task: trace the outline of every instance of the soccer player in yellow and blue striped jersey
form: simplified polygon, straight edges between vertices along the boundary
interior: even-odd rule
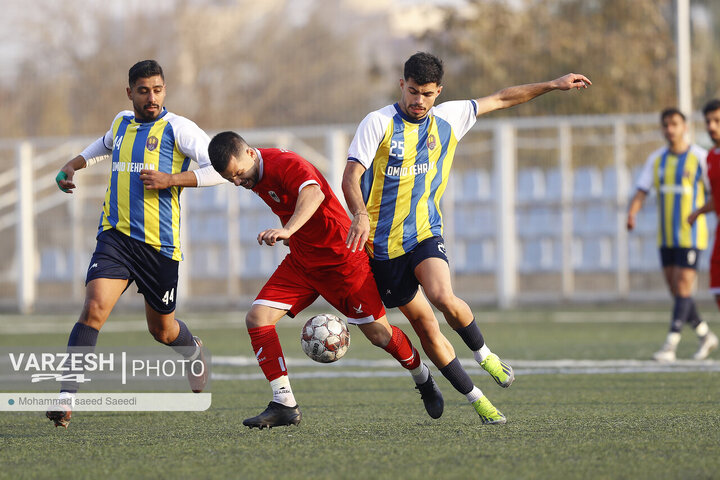
[[[173,174],[179,174],[178,184],[186,186],[202,186],[223,183],[224,179],[215,172],[208,157],[209,137],[190,120],[168,112],[163,106],[166,93],[164,74],[159,64],[152,59],[136,63],[129,71],[129,85],[126,92],[134,110],[121,111],[114,119],[109,131],[63,167],[56,177],[57,187],[70,194],[74,188],[73,178],[76,171],[106,159],[111,159],[110,175],[98,229],[96,249],[91,259],[86,278],[86,296],[82,312],[69,337],[68,352],[78,348],[94,349],[99,331],[122,294],[134,281],[145,298],[145,311],[149,329],[157,341],[168,345],[190,360],[203,362],[202,344],[174,314],[177,296],[178,264],[182,257],[179,239],[181,186],[170,186],[169,180]],[[55,424],[67,427],[70,417],[70,408],[60,403],[46,413]],[[198,375],[189,369],[188,377],[193,391],[203,391],[208,373],[205,366]],[[73,382],[63,382],[60,401],[72,401],[79,385]],[[201,168],[189,172],[190,160],[196,161]]]
[[[664,345],[653,356],[654,360],[667,362],[676,360],[676,349],[681,337],[681,329],[687,322],[695,329],[704,330],[704,324],[697,310],[692,294],[700,252],[707,248],[708,240],[707,222],[704,215],[700,215],[692,225],[686,220],[691,213],[706,203],[707,172],[706,163],[707,151],[687,141],[687,125],[685,115],[676,108],[669,108],[661,112],[661,126],[667,145],[651,153],[648,157],[637,181],[637,190],[630,203],[627,222],[628,231],[634,228],[637,214],[641,208],[648,193],[653,189],[657,193],[658,213],[658,228],[657,239],[664,276],[670,292],[675,300],[668,334]]]
[[[474,384],[459,362],[451,345],[440,331],[430,303],[437,307],[471,350],[482,367],[503,387],[508,387],[514,379],[513,369],[490,351],[468,305],[453,294],[445,245],[442,236],[442,218],[440,200],[446,188],[457,142],[470,130],[479,115],[525,102],[550,91],[586,88],[591,82],[583,75],[569,74],[552,81],[509,87],[489,96],[472,100],[447,102],[434,107],[435,101],[442,91],[443,65],[435,55],[420,52],[414,55],[405,63],[404,74],[400,82],[401,97],[399,102],[370,113],[360,124],[350,147],[343,182],[345,198],[354,217],[347,239],[348,249],[366,248],[371,258],[371,265],[380,294],[386,307],[398,307],[410,321],[428,356],[457,390],[466,396],[484,423],[505,423],[505,419]],[[429,302],[421,295],[416,294],[421,284]]]

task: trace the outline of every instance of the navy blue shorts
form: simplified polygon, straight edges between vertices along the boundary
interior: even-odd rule
[[[150,245],[132,238],[114,229],[109,229],[100,233],[97,237],[97,245],[91,259],[86,278],[86,284],[95,278],[125,279],[129,280],[128,286],[135,280],[139,292],[144,296],[147,303],[158,313],[165,314],[173,312],[176,306],[176,300],[179,262],[161,254]]]
[[[662,267],[677,266],[684,268],[689,268],[697,270],[700,254],[700,250],[696,248],[666,247],[660,247],[660,256]]]
[[[443,259],[448,262],[443,236],[435,236],[422,241],[412,250],[399,257],[388,260],[380,260],[370,259],[370,263],[381,298],[386,308],[393,308],[405,305],[412,301],[416,294],[420,283],[414,273],[415,268],[425,259],[434,257]]]

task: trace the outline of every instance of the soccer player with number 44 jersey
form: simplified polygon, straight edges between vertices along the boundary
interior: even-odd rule
[[[122,294],[134,281],[145,300],[147,327],[156,340],[171,347],[190,360],[200,359],[204,363],[202,343],[174,313],[177,299],[178,266],[182,256],[180,248],[180,186],[170,186],[166,181],[175,174],[178,185],[191,186],[216,185],[224,181],[213,169],[207,156],[208,136],[192,121],[169,112],[163,107],[167,89],[161,66],[153,60],[144,60],[130,67],[127,94],[134,110],[123,111],[116,115],[108,132],[63,166],[56,178],[57,186],[68,194],[76,187],[72,180],[76,171],[106,159],[111,159],[109,180],[98,228],[96,249],[91,259],[86,278],[86,295],[83,309],[69,336],[68,351],[94,349],[99,332]],[[48,411],[46,416],[58,426],[67,427],[71,417],[72,403],[79,384],[72,382],[63,382],[58,405]],[[200,374],[188,373],[191,389],[196,393],[205,389],[208,373],[206,365]],[[201,167],[194,171],[188,170],[192,159]]]
[[[473,406],[483,424],[504,424],[506,420],[475,385],[458,360],[451,345],[441,332],[430,304],[438,308],[474,354],[475,358],[500,386],[509,387],[514,378],[512,368],[490,351],[468,305],[453,293],[446,249],[442,234],[441,199],[447,184],[457,143],[470,129],[480,115],[526,102],[549,91],[585,88],[592,83],[584,76],[572,73],[552,81],[509,87],[489,96],[471,100],[448,102],[433,106],[442,89],[443,65],[439,58],[427,53],[416,53],[405,64],[403,77],[399,82],[401,96],[399,102],[370,113],[360,124],[350,147],[343,179],[343,189],[348,206],[354,217],[346,242],[351,250],[366,248],[371,257],[371,266],[385,307],[398,307],[409,320],[420,339],[425,352],[448,380]],[[419,284],[427,296],[417,295]]]

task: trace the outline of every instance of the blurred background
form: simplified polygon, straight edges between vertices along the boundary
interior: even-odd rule
[[[111,163],[101,163],[76,175],[78,188],[73,196],[59,193],[53,179],[60,166],[108,129],[116,112],[131,107],[125,93],[128,68],[137,61],[153,57],[164,67],[168,91],[166,108],[191,119],[210,134],[227,129],[237,130],[254,145],[292,148],[322,169],[342,198],[339,183],[350,139],[365,114],[397,100],[403,61],[415,51],[428,50],[444,59],[446,71],[441,101],[481,97],[509,85],[552,79],[571,71],[587,75],[595,85],[583,92],[551,93],[522,106],[483,117],[459,145],[443,207],[446,235],[457,293],[474,303],[499,305],[636,300],[655,301],[666,298],[656,250],[656,209],[652,196],[641,213],[636,232],[625,232],[625,213],[637,173],[649,153],[664,144],[659,127],[659,110],[678,104],[678,73],[688,74],[694,141],[709,147],[698,109],[718,94],[720,2],[709,0],[336,0],[234,0],[96,1],[6,0],[0,22],[0,244],[6,259],[0,267],[0,309],[7,311],[49,311],[78,308],[84,298],[84,277],[91,251]],[[257,232],[278,222],[250,192],[224,185],[183,192],[183,252],[180,301],[193,308],[246,307],[286,252],[282,247],[259,247],[254,241]],[[688,4],[691,60],[684,72],[678,68],[678,1]],[[707,299],[707,253],[703,256],[698,295]],[[123,308],[140,308],[142,303],[134,293],[124,295]]]

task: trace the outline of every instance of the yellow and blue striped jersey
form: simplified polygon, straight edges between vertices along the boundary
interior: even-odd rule
[[[704,215],[699,216],[697,220],[692,226],[686,220],[691,212],[705,204],[707,177],[706,161],[707,151],[695,145],[691,145],[687,151],[678,155],[674,154],[666,147],[656,150],[648,158],[637,182],[637,189],[647,192],[654,188],[657,193],[658,215],[658,246],[663,247],[672,247],[706,249],[708,242],[707,222]]]
[[[101,140],[105,148],[111,151],[112,167],[100,220],[98,233],[113,228],[135,239],[150,245],[163,255],[178,261],[182,259],[180,244],[180,208],[179,197],[183,187],[172,187],[161,190],[147,190],[140,178],[140,171],[145,168],[172,174],[183,172],[189,169],[191,158],[202,167],[210,165],[207,150],[210,138],[197,125],[187,119],[163,110],[160,116],[152,122],[137,122],[132,111],[123,111],[116,116],[110,129]]]
[[[370,232],[366,247],[371,257],[380,260],[392,259],[411,251],[422,241],[433,236],[441,235],[443,230],[440,200],[445,190],[457,143],[475,123],[477,107],[473,100],[446,102],[432,108],[422,120],[415,121],[404,115],[398,104],[390,105],[369,114],[360,124],[349,150],[348,160],[359,162],[367,169],[361,178],[361,189],[370,218]]]

